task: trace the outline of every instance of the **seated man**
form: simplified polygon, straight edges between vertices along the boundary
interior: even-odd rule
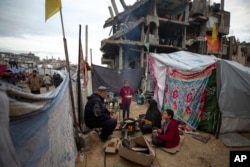
[[[85,107],[85,115],[84,117],[86,126],[89,128],[101,128],[101,131],[100,138],[103,142],[104,141],[108,140],[110,135],[111,135],[117,124],[117,121],[111,115],[110,111],[106,108],[104,104],[104,100],[107,95],[107,88],[103,86],[100,86],[97,93],[93,93],[91,96],[87,97],[88,99],[88,101]]]
[[[156,146],[171,148],[175,147],[179,144],[180,140],[179,132],[178,128],[178,124],[179,124],[177,120],[173,119],[174,115],[174,113],[171,109],[167,109],[162,113],[162,117],[164,120],[165,121],[161,129],[153,130],[152,137],[152,143]]]

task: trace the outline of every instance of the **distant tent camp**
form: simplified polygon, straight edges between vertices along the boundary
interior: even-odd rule
[[[157,99],[162,109],[168,108],[172,108],[175,112],[176,117],[182,120],[194,129],[198,129],[215,134],[240,131],[245,131],[250,132],[250,98],[249,94],[250,90],[250,69],[235,62],[219,59],[213,56],[203,55],[182,51],[165,54],[150,53],[149,58],[149,71],[151,76],[156,84],[154,94],[154,98]]]

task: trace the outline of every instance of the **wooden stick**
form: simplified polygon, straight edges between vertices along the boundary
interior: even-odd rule
[[[63,22],[62,11],[60,7],[60,12],[61,20],[62,28],[63,36],[64,48],[66,60],[66,66],[69,76],[69,86],[71,101],[72,108],[73,114],[73,123],[74,127],[78,127],[76,115],[75,113],[74,100],[72,85],[70,71],[69,58],[68,56],[67,41],[65,37],[64,28]]]

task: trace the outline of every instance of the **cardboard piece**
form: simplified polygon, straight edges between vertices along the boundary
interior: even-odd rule
[[[182,144],[184,139],[184,135],[180,135],[180,141],[179,145],[175,146],[177,147],[169,148],[159,147],[159,149],[165,152],[172,153],[173,154],[179,151],[180,151],[181,147]]]
[[[120,145],[119,143],[119,147],[118,154],[122,157],[126,159],[142,165],[148,165],[152,164],[153,161],[155,156],[155,153],[153,149],[149,144],[145,138],[143,137],[145,136],[140,136],[138,137],[133,138],[129,141],[134,144],[133,145],[131,148],[131,149],[123,146],[121,141]],[[148,153],[140,152],[141,151],[136,151],[132,150],[133,147],[143,147],[148,149]]]
[[[105,152],[110,153],[116,153],[117,147],[118,141],[119,143],[119,138],[112,138],[112,139],[106,142],[104,146],[104,148]]]

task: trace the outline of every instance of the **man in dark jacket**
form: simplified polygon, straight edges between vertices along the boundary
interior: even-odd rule
[[[110,116],[110,111],[106,108],[104,104],[104,100],[107,95],[107,88],[103,86],[100,86],[97,93],[93,93],[92,95],[88,97],[88,101],[85,107],[85,115],[84,117],[86,126],[89,128],[101,128],[100,140],[104,141],[108,140],[110,135],[111,135],[117,124],[117,123],[116,119],[115,119]]]

